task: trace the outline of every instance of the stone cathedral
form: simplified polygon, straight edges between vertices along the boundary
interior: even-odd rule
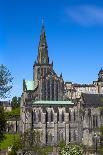
[[[48,46],[47,44],[45,31],[44,24],[42,24],[42,26],[39,44],[38,49],[38,54],[37,59],[34,64],[33,67],[33,80],[29,81],[30,80],[23,80],[23,92],[21,98],[21,115],[20,128],[22,133],[30,129],[32,129],[40,132],[40,139],[42,144],[47,145],[57,145],[60,141],[64,140],[68,145],[69,142],[74,143],[82,143],[91,147],[95,145],[95,134],[98,134],[100,132],[96,129],[103,123],[102,112],[100,108],[102,101],[103,95],[100,93],[94,93],[96,94],[88,93],[82,93],[80,97],[76,99],[76,98],[68,100],[68,97],[65,97],[67,92],[65,90],[65,85],[63,78],[61,73],[59,77],[53,69],[53,63],[54,62],[50,63],[48,53]],[[99,144],[99,136],[98,138],[98,146]]]

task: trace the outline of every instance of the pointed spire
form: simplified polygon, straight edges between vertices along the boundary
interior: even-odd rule
[[[44,16],[42,19],[42,33],[45,33],[44,24]]]
[[[39,48],[41,46],[45,46],[47,48],[46,36],[45,31],[44,22],[44,18],[42,18],[42,26],[40,38]]]
[[[44,18],[42,18],[42,25],[40,38],[38,50],[38,63],[41,64],[48,64],[49,62],[48,52],[48,48],[46,40],[46,37],[44,25]]]

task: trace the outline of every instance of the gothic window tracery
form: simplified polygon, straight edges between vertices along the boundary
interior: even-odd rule
[[[51,110],[50,114],[51,120],[49,121],[53,122],[53,111]]]
[[[41,111],[39,109],[38,114],[38,122],[41,122]]]
[[[61,118],[61,122],[64,122],[64,112],[62,110]]]
[[[71,112],[69,110],[69,123],[71,120]]]
[[[33,115],[33,119],[35,123],[36,121],[36,111],[34,110]]]

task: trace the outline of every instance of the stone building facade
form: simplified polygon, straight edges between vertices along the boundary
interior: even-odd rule
[[[91,84],[80,84],[69,82],[65,82],[64,91],[65,89],[65,94],[64,98],[73,99],[80,98],[82,93],[99,94],[97,93],[102,94],[103,94],[103,70],[102,67],[98,74],[98,79],[97,81],[93,81],[93,83]]]
[[[69,142],[74,143],[82,143],[88,147],[95,146],[95,134],[99,135],[99,131],[97,129],[103,122],[102,113],[100,109],[101,104],[103,95],[99,94],[102,89],[98,89],[98,85],[102,88],[103,74],[103,70],[100,71],[98,80],[94,82],[90,85],[79,85],[68,82],[64,84],[64,79],[63,81],[62,74],[58,77],[53,68],[53,63],[49,63],[48,48],[46,40],[46,36],[44,28],[44,23],[42,27],[39,44],[37,61],[35,61],[33,68],[33,80],[29,81],[30,80],[23,80],[23,92],[21,98],[21,110],[20,131],[23,133],[31,129],[34,130],[39,131],[41,135],[41,143],[47,145],[57,145],[62,139],[68,144]],[[99,143],[99,136],[98,138],[98,145]]]

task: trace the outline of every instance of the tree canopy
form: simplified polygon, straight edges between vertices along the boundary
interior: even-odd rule
[[[13,77],[12,77],[10,72],[7,68],[6,66],[2,65],[0,65],[0,98],[5,98],[9,95],[8,94],[12,87],[12,83]]]
[[[12,98],[11,104],[13,109],[20,107],[20,103],[21,97],[16,97],[16,96]]]
[[[4,134],[6,129],[6,120],[3,106],[1,104],[0,107],[0,144],[1,142],[4,138]]]

